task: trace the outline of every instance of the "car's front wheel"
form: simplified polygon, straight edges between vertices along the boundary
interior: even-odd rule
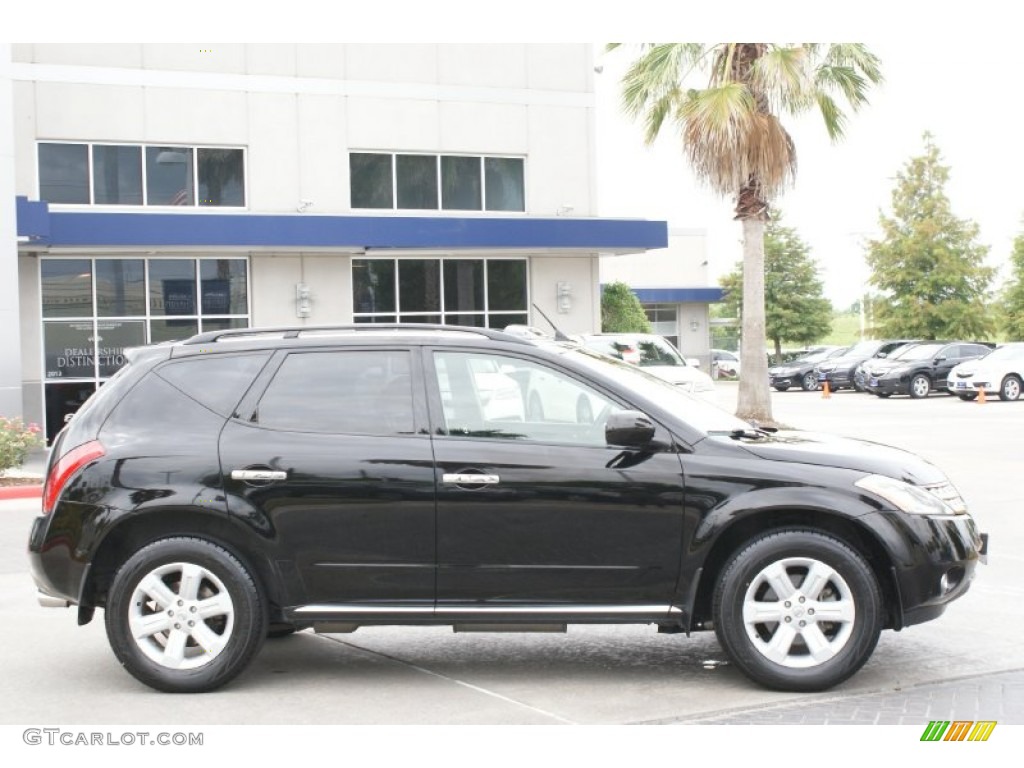
[[[910,397],[917,399],[927,397],[931,390],[931,379],[926,375],[922,374],[918,374],[911,379],[908,390]]]
[[[266,607],[251,573],[233,554],[205,539],[180,537],[159,540],[140,549],[121,566],[114,578],[107,600],[105,621],[108,638],[115,655],[130,674],[151,687],[167,692],[204,692],[220,687],[241,672],[259,649],[268,631]]]
[[[801,382],[801,388],[805,391],[813,391],[818,389],[818,379],[812,372],[803,376]]]
[[[753,680],[771,688],[792,691],[822,691],[843,682],[864,665],[877,645],[883,619],[882,597],[876,578],[864,558],[843,542],[823,533],[807,530],[786,530],[761,535],[735,553],[724,569],[713,596],[714,627],[720,643],[734,663]]]
[[[1001,400],[1008,401],[1013,401],[1020,398],[1022,390],[1022,382],[1020,378],[1012,374],[1005,377],[1002,382],[999,394]]]
[[[967,401],[972,401],[977,399],[978,395],[976,392],[971,393],[962,393],[957,396],[962,400]]]

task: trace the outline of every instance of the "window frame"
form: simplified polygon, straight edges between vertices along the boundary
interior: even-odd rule
[[[391,207],[367,208],[358,207],[353,204],[351,165],[351,158],[349,162],[349,210],[364,212],[368,214],[379,213],[393,213],[399,211],[428,211],[432,214],[441,214],[449,216],[523,216],[529,209],[527,178],[528,174],[527,159],[525,155],[494,153],[479,154],[471,153],[360,149],[348,149],[349,159],[353,154],[386,156],[390,158],[391,182]],[[430,157],[435,158],[437,208],[403,208],[398,206],[399,193],[398,188],[397,159],[398,155]],[[457,209],[444,207],[443,162],[444,157],[463,158],[470,158],[478,160],[480,176],[480,209]],[[486,159],[496,159],[519,160],[522,164],[523,191],[523,210],[487,209]]]
[[[89,203],[50,203],[51,207],[76,209],[91,208],[120,211],[158,210],[162,212],[235,211],[249,210],[250,192],[249,185],[248,146],[212,144],[184,144],[143,142],[81,141],[46,139],[36,139],[35,198],[42,201],[39,155],[39,145],[47,144],[85,145],[88,173],[87,180]],[[97,146],[106,147],[138,147],[140,152],[141,168],[142,200],[141,204],[115,203],[95,203],[95,166],[92,149]],[[191,154],[193,172],[191,201],[184,205],[150,204],[149,199],[146,148],[159,147],[186,150]],[[199,194],[200,179],[198,160],[200,150],[236,150],[242,152],[242,184],[243,206],[199,205]]]
[[[532,304],[530,285],[531,279],[530,258],[525,256],[441,256],[437,257],[419,256],[361,256],[350,261],[350,268],[353,272],[350,277],[353,294],[352,323],[372,323],[374,318],[392,318],[383,322],[419,322],[416,318],[425,315],[436,315],[442,325],[459,325],[446,322],[446,316],[467,316],[480,317],[484,325],[476,327],[490,328],[489,322],[492,317],[526,316],[528,322],[530,308]],[[439,261],[439,290],[440,304],[437,312],[413,311],[403,311],[401,305],[399,263],[403,260],[426,261]],[[359,312],[355,309],[357,305],[354,294],[356,287],[354,271],[356,261],[391,261],[394,265],[393,275],[395,304],[393,311]],[[483,309],[474,311],[462,310],[450,310],[446,309],[445,284],[445,263],[455,261],[483,261],[481,275],[483,294]],[[488,284],[488,263],[500,261],[524,262],[525,270],[525,306],[520,310],[491,310]],[[511,319],[508,324],[520,324]]]

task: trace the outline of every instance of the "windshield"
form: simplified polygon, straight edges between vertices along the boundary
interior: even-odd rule
[[[933,357],[946,345],[943,344],[918,344],[908,349],[899,356],[900,361],[914,361],[926,359]]]
[[[883,343],[879,341],[862,341],[850,348],[843,356],[846,357],[869,357],[874,355]]]
[[[1024,359],[1024,344],[1012,344],[1000,347],[984,356],[983,360],[1009,360]]]
[[[679,387],[647,373],[633,365],[606,356],[584,347],[575,348],[556,344],[541,344],[544,348],[562,355],[632,391],[659,404],[694,428],[705,433],[730,433],[736,430],[750,430],[750,425],[722,409],[689,395]]]
[[[830,350],[825,350],[809,353],[799,358],[794,359],[791,363],[783,365],[790,365],[806,363],[816,363],[834,357],[840,356],[845,350],[841,349],[834,349]]]
[[[644,367],[651,366],[686,366],[686,363],[678,352],[665,340],[657,338],[597,337],[587,339],[585,343],[587,348],[618,359]]]

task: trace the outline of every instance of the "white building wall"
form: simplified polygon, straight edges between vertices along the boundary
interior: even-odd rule
[[[669,247],[626,256],[603,256],[601,260],[601,283],[622,281],[634,288],[664,288],[709,287],[709,272],[705,230],[690,230],[669,228]]]
[[[16,328],[19,322],[19,295],[17,245],[17,232],[14,190],[15,145],[13,127],[9,120],[0,120],[0,328]],[[21,349],[17,334],[0,333],[0,416],[17,417],[22,416],[21,363]],[[9,44],[0,44],[0,103],[12,103],[12,83],[9,75],[11,54]]]
[[[248,148],[249,210],[273,213],[294,211],[301,199],[314,201],[310,213],[349,213],[347,155],[349,149],[520,155],[526,157],[526,215],[554,215],[567,204],[575,216],[595,215],[593,144],[593,78],[590,45],[219,45],[207,50],[191,45],[33,45],[16,46],[17,90],[15,113],[30,117],[31,129],[17,131],[18,194],[37,197],[34,141],[38,139],[244,146]]]

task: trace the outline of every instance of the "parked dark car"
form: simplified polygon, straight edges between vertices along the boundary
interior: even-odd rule
[[[799,386],[803,391],[813,391],[819,389],[818,375],[815,369],[818,364],[829,359],[839,357],[847,351],[847,347],[830,347],[825,349],[809,353],[788,362],[769,368],[769,384],[778,391],[786,391],[791,387]]]
[[[924,398],[933,390],[946,391],[949,372],[959,363],[979,358],[991,352],[992,347],[984,344],[961,341],[928,341],[913,345],[894,358],[874,360],[865,365],[867,391],[883,398],[896,394],[906,394],[915,399]]]
[[[855,379],[855,371],[860,364],[874,357],[887,355],[899,347],[914,340],[901,339],[903,340],[868,340],[859,342],[852,347],[843,355],[818,364],[815,369],[818,375],[819,386],[828,381],[829,387],[832,391],[852,388],[861,391]]]
[[[755,681],[780,690],[820,691],[847,679],[869,659],[881,632],[934,619],[967,590],[988,545],[955,488],[938,468],[902,450],[835,437],[762,431],[631,365],[570,344],[520,338],[480,328],[364,326],[219,331],[128,352],[129,363],[80,409],[52,446],[41,515],[32,525],[29,548],[32,571],[44,605],[76,605],[80,625],[102,607],[111,648],[128,673],[157,690],[180,692],[212,691],[241,673],[267,637],[307,628],[336,634],[367,625],[451,625],[465,631],[563,631],[571,623],[642,623],[669,634],[713,629],[732,662]],[[528,393],[540,393],[540,409],[527,409]],[[80,664],[57,653],[49,664]]]

